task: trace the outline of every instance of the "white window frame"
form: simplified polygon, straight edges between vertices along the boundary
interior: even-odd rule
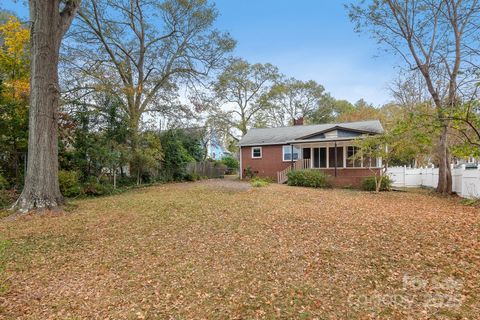
[[[252,159],[261,159],[263,155],[263,152],[262,147],[252,147],[251,150],[251,155]],[[260,156],[256,157],[255,155],[254,157],[254,150],[255,150],[258,149],[260,150]]]
[[[294,159],[293,158],[293,153],[292,155],[292,159],[287,160],[285,158],[285,148],[288,148],[289,152],[288,153],[292,152],[291,151],[292,146],[290,145],[284,145],[282,148],[282,161],[285,162],[289,162],[293,161],[291,160],[296,161],[302,158],[301,155],[302,149],[300,148],[293,147],[297,152],[298,156],[297,159]]]

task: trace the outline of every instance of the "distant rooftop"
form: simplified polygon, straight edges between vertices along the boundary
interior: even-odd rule
[[[255,128],[250,130],[240,141],[238,145],[241,146],[264,145],[286,144],[294,140],[319,133],[328,131],[337,128],[376,134],[383,133],[383,128],[379,120],[370,120],[368,121],[324,124],[290,126],[286,127],[268,128]]]

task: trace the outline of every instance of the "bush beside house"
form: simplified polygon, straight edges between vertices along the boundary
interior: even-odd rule
[[[291,171],[287,174],[288,176],[288,182],[287,182],[289,186],[299,186],[317,188],[325,188],[331,186],[330,181],[330,176],[324,173],[319,170],[308,169],[306,170],[297,170]]]
[[[362,182],[362,190],[367,191],[376,191],[376,179],[379,179],[379,177],[371,176],[372,177],[365,178]],[[390,191],[392,182],[389,176],[385,175],[384,175],[382,179],[380,189],[379,191]]]

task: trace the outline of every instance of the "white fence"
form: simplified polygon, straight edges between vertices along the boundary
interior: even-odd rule
[[[391,184],[395,187],[422,187],[420,186],[436,188],[438,184],[438,179],[439,173],[438,168],[418,168],[396,167],[390,167],[387,172],[391,178],[393,183]],[[480,198],[480,169],[465,169],[465,165],[458,168],[452,168],[452,190],[462,197],[467,198]]]

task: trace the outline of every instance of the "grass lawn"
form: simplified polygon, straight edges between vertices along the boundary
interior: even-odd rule
[[[242,318],[395,319],[420,318],[474,319],[480,316],[480,210],[460,204],[458,200],[438,198],[428,194],[396,192],[377,194],[345,190],[317,190],[276,185],[256,189],[235,181],[208,181],[146,188],[111,197],[74,201],[66,214],[22,217],[16,220],[4,219],[0,222],[0,259],[3,270],[0,280],[0,318],[63,319],[154,319],[163,318],[186,319],[194,318],[215,319]]]

